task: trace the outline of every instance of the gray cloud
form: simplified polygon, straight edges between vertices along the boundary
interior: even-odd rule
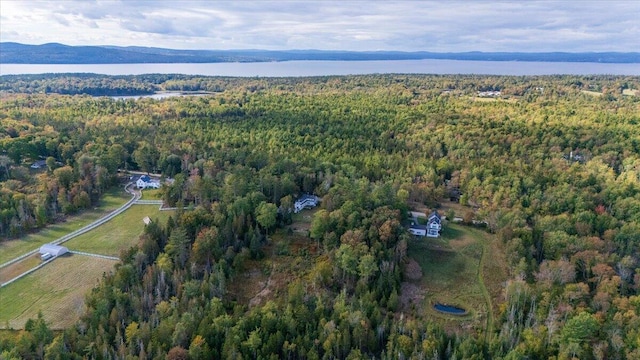
[[[60,42],[70,44],[97,44],[155,46],[178,48],[221,49],[257,48],[268,49],[309,49],[442,51],[640,51],[640,1],[345,1],[115,1],[107,0],[85,1],[2,1],[0,2],[2,17],[2,41],[45,42]]]

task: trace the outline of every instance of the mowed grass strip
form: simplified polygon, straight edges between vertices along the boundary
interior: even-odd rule
[[[174,211],[160,211],[158,205],[132,205],[129,209],[102,225],[63,244],[67,248],[74,251],[79,251],[96,254],[112,256],[119,256],[121,251],[136,245],[145,225],[143,221],[144,217],[149,217],[153,221],[159,221],[162,225]]]
[[[116,261],[85,256],[68,254],[54,260],[43,267],[11,284],[0,289],[0,327],[4,327],[8,324],[9,328],[22,329],[29,318],[36,318],[40,310],[52,329],[62,329],[70,326],[77,320],[84,310],[84,295],[98,283],[104,273],[112,271]]]
[[[35,249],[37,249],[42,245],[53,241],[65,235],[81,228],[95,221],[113,211],[127,202],[132,196],[126,193],[121,187],[112,189],[104,195],[96,209],[86,211],[78,215],[68,217],[65,222],[51,225],[35,233],[26,235],[17,239],[0,242],[0,263],[3,263]]]

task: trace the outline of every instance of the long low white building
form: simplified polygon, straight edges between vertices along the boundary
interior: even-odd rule
[[[39,253],[42,255],[47,254],[47,253],[55,257],[62,255],[68,252],[67,248],[63,246],[51,244],[45,244],[40,247]]]

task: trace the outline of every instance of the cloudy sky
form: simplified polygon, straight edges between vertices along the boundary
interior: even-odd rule
[[[640,0],[633,0],[497,1],[375,1],[180,1],[176,0],[120,1],[111,0],[75,1],[56,0],[44,1],[0,0],[0,40],[34,44],[57,42],[72,45],[89,45],[150,46],[183,49],[273,49],[384,50],[453,52],[466,51],[566,51],[571,52],[594,51],[640,51]]]

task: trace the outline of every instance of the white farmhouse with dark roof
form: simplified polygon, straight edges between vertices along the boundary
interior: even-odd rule
[[[160,183],[158,180],[152,179],[147,175],[142,175],[136,182],[136,186],[140,189],[144,189],[148,188],[159,189],[160,187]]]
[[[441,219],[440,215],[436,212],[434,210],[429,216],[427,220],[427,231],[426,236],[429,237],[439,237],[441,228],[442,228]]]
[[[439,214],[434,211],[428,216],[426,225],[424,225],[413,223],[410,225],[409,230],[410,233],[416,236],[425,237],[423,236],[429,237],[436,238],[440,236],[440,231],[442,227],[441,218]]]

